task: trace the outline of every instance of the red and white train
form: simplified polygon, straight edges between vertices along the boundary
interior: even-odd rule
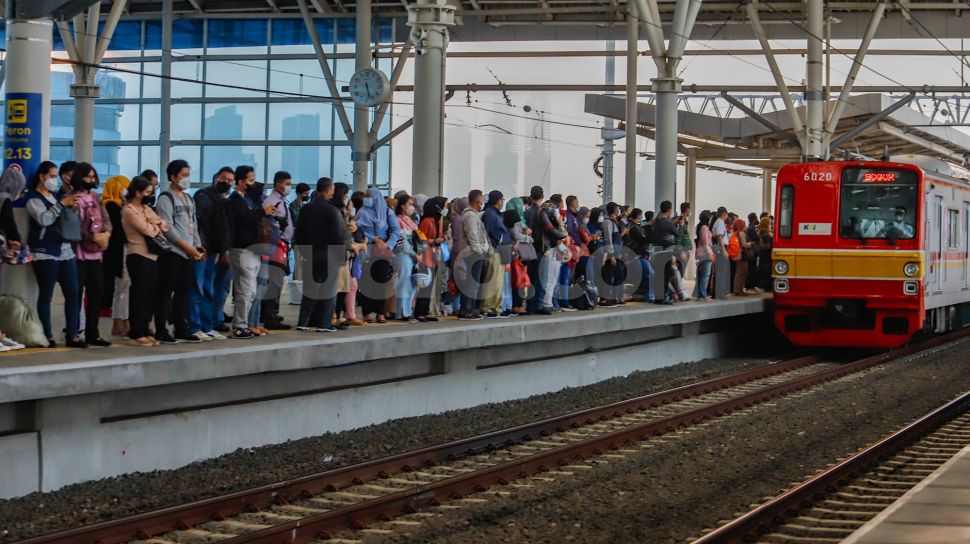
[[[903,345],[918,331],[942,332],[970,323],[970,262],[967,257],[970,246],[970,176],[960,168],[929,157],[909,156],[893,159],[900,162],[812,162],[786,165],[778,172],[775,211],[775,240],[773,248],[774,320],[781,332],[795,345],[836,347],[891,348]]]

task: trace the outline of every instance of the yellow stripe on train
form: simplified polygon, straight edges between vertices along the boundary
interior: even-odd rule
[[[922,277],[925,269],[924,256],[921,252],[909,251],[855,250],[779,249],[772,252],[773,262],[784,261],[787,265],[787,273],[777,274],[778,267],[774,267],[775,277],[809,277],[818,278],[829,277],[871,279],[897,279],[902,280]],[[919,268],[915,275],[907,276],[903,268],[909,263],[916,263]]]

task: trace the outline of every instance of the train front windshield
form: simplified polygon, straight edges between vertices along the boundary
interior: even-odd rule
[[[918,201],[918,176],[916,171],[902,169],[848,167],[844,169],[841,176],[840,221],[840,234],[842,238],[857,239],[885,239],[889,240],[912,239],[916,236]]]

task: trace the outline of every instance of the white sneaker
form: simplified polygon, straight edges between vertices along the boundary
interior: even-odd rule
[[[214,330],[211,331],[209,331],[202,333],[205,335],[209,337],[209,339],[214,340],[225,340],[226,338],[227,337]]]
[[[25,349],[26,346],[11,339],[7,337],[3,337],[5,338],[0,339],[0,344],[9,348],[13,350]]]
[[[6,352],[11,351],[11,348],[7,346],[0,344],[0,352]]]
[[[200,331],[193,334],[192,335],[192,336],[200,341],[210,341],[214,339],[209,336],[203,332]]]

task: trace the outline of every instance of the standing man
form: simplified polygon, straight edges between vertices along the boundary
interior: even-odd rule
[[[173,344],[180,342],[201,342],[200,338],[190,334],[187,322],[189,293],[194,280],[194,263],[206,260],[198,230],[194,200],[186,191],[190,183],[190,166],[186,161],[180,159],[170,162],[165,171],[170,184],[169,189],[161,194],[156,201],[156,214],[170,226],[165,235],[173,249],[159,256],[158,296],[155,314],[155,338],[162,343]],[[169,317],[174,325],[174,338],[168,331]]]
[[[293,305],[299,305],[301,302],[301,285],[297,284],[302,282],[302,273],[300,262],[299,248],[294,245],[293,248],[295,265],[292,276],[293,281],[289,284],[288,295],[288,304]],[[289,205],[290,216],[294,225],[298,224],[299,216],[302,209],[310,199],[311,187],[307,184],[302,182],[297,184],[296,189],[296,196]]]
[[[295,242],[300,248],[304,282],[304,290],[300,308],[297,330],[308,331],[312,325],[319,332],[334,332],[338,330],[333,324],[338,288],[338,272],[346,257],[346,222],[342,211],[331,203],[335,190],[333,181],[327,177],[318,179],[316,197],[301,210],[294,236]]]
[[[194,263],[195,284],[189,295],[188,323],[190,334],[202,340],[222,340],[226,338],[217,330],[225,327],[223,323],[223,307],[228,293],[231,277],[229,258],[229,248],[231,240],[231,226],[226,207],[226,199],[232,188],[235,173],[229,166],[223,166],[213,177],[213,184],[196,192],[194,198],[199,235],[206,254],[206,260]]]
[[[488,261],[489,274],[483,287],[482,298],[482,311],[487,319],[507,318],[511,315],[501,313],[501,306],[505,275],[504,271],[505,265],[511,263],[513,242],[511,236],[505,226],[502,216],[502,209],[505,203],[504,196],[499,190],[489,192],[487,206],[482,215],[482,220],[490,247],[492,251]]]
[[[280,242],[269,260],[269,276],[266,294],[262,301],[261,315],[265,328],[271,330],[289,330],[291,326],[283,323],[283,318],[279,314],[279,302],[286,276],[289,274],[289,249],[293,239],[295,224],[286,201],[291,191],[292,177],[288,172],[280,171],[274,175],[273,190],[263,203],[272,207],[281,232]]]
[[[531,206],[524,211],[525,226],[532,231],[533,243],[538,258],[527,262],[527,270],[533,290],[532,295],[527,302],[528,311],[534,313],[540,308],[543,295],[541,290],[540,265],[543,253],[543,242],[541,232],[536,229],[541,220],[539,216],[543,213],[541,207],[544,197],[543,187],[536,185],[530,189]]]
[[[251,248],[258,243],[257,236],[263,218],[274,215],[276,209],[267,205],[260,205],[247,194],[255,182],[254,167],[247,165],[240,165],[235,172],[235,189],[230,196],[227,205],[232,233],[230,248],[230,261],[234,280],[233,285],[233,330],[229,338],[236,339],[251,339],[254,335],[250,327],[257,327],[259,323],[249,323],[248,318],[257,294],[257,280],[261,263],[260,256]]]
[[[468,198],[469,205],[462,214],[463,242],[460,256],[460,264],[466,272],[464,281],[459,281],[458,285],[461,296],[461,311],[459,315],[460,320],[479,320],[483,318],[480,309],[480,298],[483,286],[482,282],[487,276],[487,269],[492,251],[481,216],[484,200],[483,192],[477,189],[469,192]]]

